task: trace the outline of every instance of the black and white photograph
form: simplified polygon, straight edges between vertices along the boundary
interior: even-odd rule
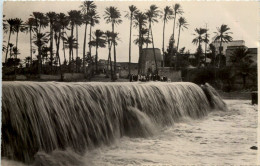
[[[23,1],[1,1],[0,38],[2,64],[1,101],[1,166],[157,166],[202,165],[260,165],[258,134],[259,130],[258,117],[258,60],[260,5],[258,1],[86,1]]]

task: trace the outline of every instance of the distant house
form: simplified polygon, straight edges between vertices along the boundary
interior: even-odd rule
[[[156,66],[154,57],[153,48],[145,48],[143,49],[142,50],[142,54],[140,59],[141,63],[141,73],[154,72],[156,70]],[[160,51],[160,49],[156,48],[155,49],[155,54],[157,65],[157,67],[161,67],[161,66],[163,59],[162,55]]]
[[[111,67],[108,61],[109,60],[100,59],[98,62],[98,70],[103,73],[107,71],[110,71],[111,69]],[[124,70],[128,73],[129,67],[129,62],[117,62],[117,69],[119,73],[121,71]],[[138,68],[138,63],[130,63],[131,70],[137,70]],[[112,60],[112,67],[114,70],[114,63]]]
[[[245,47],[245,41],[243,40],[233,40],[233,41],[226,43],[222,42],[222,48],[223,46],[222,53],[224,55],[226,55],[226,51],[228,47],[232,46],[239,47]],[[216,49],[215,48],[216,52],[215,52],[217,56],[220,52],[219,53],[220,41],[216,41],[212,42],[212,43]]]

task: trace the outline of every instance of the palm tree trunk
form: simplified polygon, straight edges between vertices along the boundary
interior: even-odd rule
[[[86,66],[85,65],[86,57],[85,53],[86,54],[85,50],[86,48],[86,42],[87,28],[87,22],[85,25],[84,39],[83,48],[83,71],[85,76],[86,72]]]
[[[206,65],[206,53],[207,47],[207,43],[205,41],[205,67]],[[207,39],[206,38],[206,40],[207,40]]]
[[[19,27],[17,27],[17,31],[16,42],[16,47],[17,51],[16,49],[15,60],[14,68],[15,80],[16,78],[16,65],[18,50],[18,37],[19,31]]]
[[[32,27],[30,25],[30,55],[31,57],[30,62],[30,66],[32,66],[32,39],[31,34],[32,36],[31,32],[32,34],[31,30],[32,32]]]
[[[176,63],[177,68],[178,66],[178,50],[179,46],[180,32],[181,26],[179,26],[179,31],[178,36],[177,47],[176,60],[177,65]]]
[[[164,18],[163,29],[163,44],[162,48],[163,56],[163,62],[162,66],[164,69],[165,63],[165,59],[164,46],[165,30],[165,20]]]
[[[60,40],[61,34],[61,30],[59,30],[58,40],[57,38],[56,43],[56,56],[58,57],[59,65],[61,80],[62,81],[63,81],[63,77],[62,68],[61,62],[59,54],[59,50]]]
[[[175,30],[176,16],[176,12],[174,18],[173,32],[173,48],[175,43],[175,37],[174,39],[175,35]]]
[[[96,45],[96,54],[95,58],[96,70],[96,75],[98,71],[98,61],[97,63],[98,57],[98,45]]]
[[[181,26],[179,26],[179,31],[177,44],[177,53],[178,51],[179,45],[180,33]]]
[[[117,69],[116,66],[117,68],[116,63],[116,53],[115,40],[116,40],[114,37],[113,41],[114,40],[113,44],[114,52],[114,73],[115,77],[117,73]],[[114,35],[114,25],[112,22],[112,31]]]
[[[156,69],[156,74],[158,74],[158,69],[156,56],[155,52],[154,43],[152,30],[152,26],[151,28],[151,33],[152,41],[153,51],[155,63]]]
[[[147,40],[145,53],[144,60],[145,64],[144,62],[144,68],[143,66],[141,70],[145,69],[144,70],[146,69],[146,61],[148,46],[148,42]],[[149,41],[151,27],[151,22],[149,22],[148,37],[147,35],[148,39]],[[145,71],[141,71],[141,73],[145,73]]]
[[[66,61],[65,48],[64,40],[62,40],[63,42],[63,47],[64,59],[64,63]],[[63,26],[63,35],[65,33],[64,28]]]
[[[199,51],[198,58],[198,68],[200,65],[200,53]],[[199,39],[199,46],[201,49],[201,43],[200,45],[201,41]]]
[[[131,66],[130,68],[131,64],[131,41],[132,27],[132,17],[131,15],[130,26],[130,31],[129,44],[129,67],[128,65],[129,69],[129,77],[131,73]]]
[[[173,48],[171,52],[172,57],[173,55],[174,48],[175,42],[175,29],[176,17],[176,13],[173,15],[175,15],[174,18],[173,33]],[[177,59],[177,55],[176,53],[175,66],[175,70],[177,70],[177,62],[178,64]]]
[[[16,42],[16,47],[17,51],[16,52],[15,59],[17,59],[18,47],[18,39],[19,29],[19,27],[17,31]]]
[[[111,56],[111,43],[108,43],[109,52],[108,59],[107,72],[110,64],[110,73],[111,71],[110,75],[111,73],[111,79],[113,82],[113,73],[112,69],[113,65],[112,67]]]
[[[220,43],[219,52],[220,52],[219,56],[218,69],[220,66],[222,55],[222,38],[221,38]]]
[[[7,61],[8,50],[9,46],[10,40],[12,28],[10,27],[9,37],[8,38],[7,49],[6,53],[5,64]]]
[[[76,72],[79,72],[79,67],[77,62],[78,60],[78,25],[76,25],[76,38],[77,42],[76,53]]]
[[[50,60],[51,58],[50,65],[51,73],[52,75],[52,71],[53,59],[53,32],[52,23],[50,23]]]
[[[92,36],[91,32],[92,34],[92,26],[90,24],[90,30],[89,37],[89,41],[91,41]],[[89,47],[90,57],[91,55],[91,45],[89,43]]]
[[[140,23],[139,24],[139,53],[138,68],[138,74],[140,74],[141,70],[141,60],[142,58],[141,59],[142,55],[142,50],[141,37],[142,39],[141,35],[141,31],[142,27]]]

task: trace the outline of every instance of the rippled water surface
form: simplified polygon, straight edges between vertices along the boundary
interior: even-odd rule
[[[103,165],[181,165],[201,164],[212,165],[225,165],[229,164],[240,165],[255,165],[257,161],[257,151],[249,148],[253,146],[257,146],[257,106],[252,106],[249,100],[224,100],[228,104],[229,110],[228,112],[216,111],[212,112],[206,117],[197,120],[185,119],[171,127],[166,128],[160,131],[154,136],[146,138],[135,138],[123,137],[112,144],[108,146],[103,146],[87,153],[81,158],[83,165],[94,165],[98,166]],[[10,161],[3,159],[2,161],[2,165],[18,165],[14,161]]]

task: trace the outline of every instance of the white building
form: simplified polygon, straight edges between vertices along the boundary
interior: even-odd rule
[[[226,43],[222,42],[222,48],[223,46],[222,54],[225,55],[226,55],[226,53],[227,47],[232,46],[236,46],[238,47],[245,46],[245,41],[243,40],[236,40]],[[216,50],[216,55],[220,54],[219,53],[220,41],[215,41],[211,43],[215,46]]]

